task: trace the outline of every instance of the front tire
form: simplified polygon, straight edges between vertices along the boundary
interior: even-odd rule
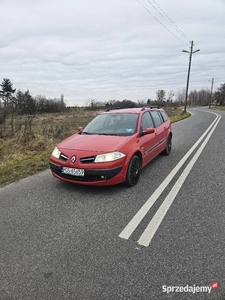
[[[163,150],[162,154],[167,155],[169,155],[171,153],[172,147],[172,138],[170,134],[168,137],[166,148]]]
[[[130,187],[134,186],[138,183],[141,167],[141,162],[140,158],[136,155],[134,155],[131,159],[128,167],[127,172],[125,184]]]

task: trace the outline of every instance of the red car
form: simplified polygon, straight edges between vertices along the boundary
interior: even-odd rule
[[[145,166],[159,154],[163,153],[167,155],[171,152],[172,140],[171,123],[167,115],[164,110],[157,107],[145,107],[141,108],[118,109],[106,111],[95,118],[84,128],[80,127],[78,132],[61,142],[53,151],[50,158],[50,167],[53,175],[57,178],[68,182],[89,185],[112,185],[124,182],[129,186],[134,186],[138,182],[141,169]]]

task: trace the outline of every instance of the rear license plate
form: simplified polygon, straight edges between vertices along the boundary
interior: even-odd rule
[[[84,176],[84,169],[71,168],[67,167],[62,167],[62,173],[64,174],[68,174],[74,176]]]

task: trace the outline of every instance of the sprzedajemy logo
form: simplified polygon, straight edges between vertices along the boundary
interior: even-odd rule
[[[192,285],[181,285],[177,286],[165,285],[162,286],[162,292],[165,293],[169,294],[170,293],[194,293],[192,294],[199,293],[206,293],[210,294],[212,290],[212,289],[216,290],[219,286],[218,282],[214,281],[209,285],[208,286]]]

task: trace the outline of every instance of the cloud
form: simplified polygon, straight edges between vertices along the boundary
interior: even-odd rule
[[[195,50],[200,47],[201,51],[193,55],[190,85],[190,90],[210,87],[209,79],[215,77],[215,89],[224,82],[225,46],[224,39],[224,29],[225,21],[222,13],[225,7],[225,2],[216,0],[212,3],[208,0],[190,1],[167,0],[155,1],[139,0],[151,12],[149,13],[136,1],[126,0],[122,1],[88,0],[83,1],[63,0],[24,1],[1,0],[1,9],[0,14],[1,24],[0,51],[0,77],[10,78],[16,88],[24,90],[29,89],[33,95],[42,94],[48,97],[58,97],[64,93],[68,105],[83,104],[90,98],[94,98],[100,101],[106,101],[110,99],[126,99],[136,100],[142,98],[154,98],[158,89],[172,90],[176,91],[185,87],[187,74],[189,54],[180,52],[184,49],[189,50],[191,39],[195,44]],[[166,13],[170,20],[163,14]],[[149,2],[154,3],[155,8]]]

